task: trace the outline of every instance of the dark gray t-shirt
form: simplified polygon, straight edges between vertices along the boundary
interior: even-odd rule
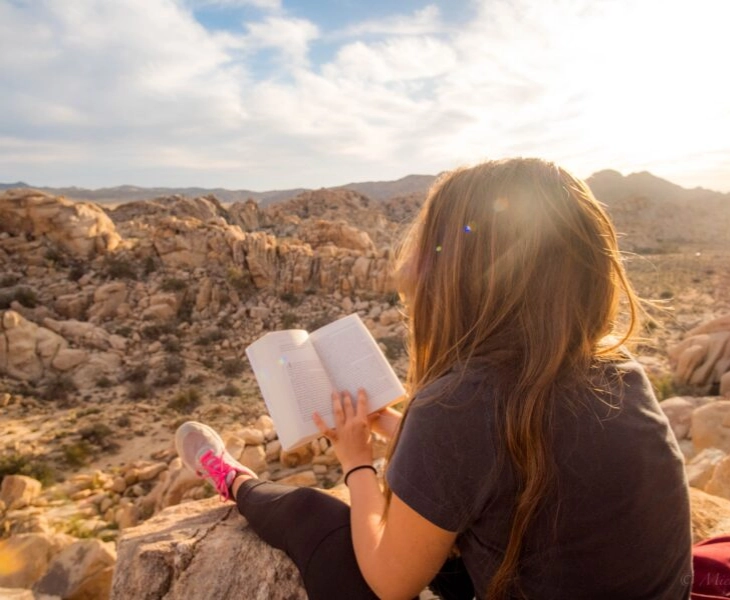
[[[603,393],[573,391],[560,405],[553,430],[555,459],[559,485],[527,534],[518,579],[527,598],[543,600],[650,600],[688,598],[691,580],[691,541],[688,490],[682,460],[674,437],[638,362],[631,361],[606,367]],[[446,530],[458,532],[457,544],[479,597],[483,597],[506,546],[517,487],[508,461],[500,461],[494,417],[495,374],[484,371],[446,375],[429,386],[413,400],[398,444],[387,471],[387,480],[394,494],[429,521]]]

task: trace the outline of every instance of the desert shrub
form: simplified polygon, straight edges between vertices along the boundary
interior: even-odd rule
[[[199,385],[205,382],[206,378],[206,376],[205,375],[201,373],[197,373],[197,374],[189,378],[188,381],[190,384]]]
[[[117,327],[114,331],[114,333],[123,337],[127,337],[127,338],[131,336],[133,332],[133,329],[129,326],[125,325]]]
[[[207,346],[221,340],[225,337],[223,333],[220,329],[215,328],[204,332],[204,333],[199,336],[195,343],[202,346]]]
[[[130,260],[117,256],[109,255],[105,258],[103,270],[106,277],[112,279],[126,279],[137,280],[137,273],[133,264]]]
[[[35,308],[38,304],[38,297],[36,291],[28,287],[22,286],[6,290],[0,293],[0,310],[8,309],[15,300],[27,308]]]
[[[38,304],[38,297],[36,291],[31,288],[25,287],[21,287],[16,289],[15,296],[15,300],[24,306],[30,308],[35,308]]]
[[[64,400],[68,399],[69,395],[77,391],[77,387],[73,380],[68,375],[58,375],[49,381],[44,388],[40,396],[44,400]]]
[[[113,386],[113,383],[110,378],[105,375],[101,377],[96,381],[97,388],[98,387],[102,389],[105,389]]]
[[[80,280],[84,276],[86,272],[86,268],[84,264],[80,262],[74,262],[71,266],[68,276],[69,280],[75,282]]]
[[[0,277],[0,288],[12,287],[18,284],[21,279],[20,275],[11,274],[7,274]]]
[[[147,256],[143,262],[143,272],[145,276],[149,276],[149,275],[157,270],[157,264],[152,256]]]
[[[221,369],[222,373],[227,377],[234,377],[239,375],[244,372],[246,365],[245,361],[239,358],[224,360]]]
[[[178,393],[173,399],[168,402],[168,407],[177,412],[183,414],[189,414],[201,404],[201,395],[197,388],[189,388],[178,392]]]
[[[115,424],[119,427],[123,427],[125,428],[130,426],[131,424],[131,418],[126,414],[122,414],[124,415],[120,415],[115,421]]]
[[[396,292],[391,292],[386,295],[386,300],[390,306],[395,306],[399,304],[400,300],[399,294]]]
[[[79,432],[81,439],[101,448],[106,449],[110,448],[116,445],[111,440],[113,433],[112,429],[107,425],[101,422],[97,422],[79,429]]]
[[[89,457],[92,453],[92,449],[89,443],[83,439],[77,442],[63,446],[62,451],[65,462],[72,467],[80,467],[86,464]]]
[[[166,292],[178,292],[186,290],[189,284],[184,280],[179,278],[167,278],[163,280],[161,285],[161,289]]]
[[[161,341],[162,345],[165,350],[170,353],[179,353],[182,348],[181,344],[178,338],[174,336],[170,336]]]
[[[283,329],[289,329],[295,327],[298,321],[298,318],[296,314],[292,312],[284,312],[281,317],[281,325]]]
[[[142,382],[134,382],[129,386],[127,391],[129,399],[134,400],[146,399],[150,397],[151,393],[151,389],[146,383]]]
[[[256,288],[251,278],[249,273],[245,272],[240,268],[236,267],[230,267],[227,271],[226,278],[229,285],[241,295],[243,300],[246,299],[255,293]]]
[[[240,397],[242,393],[239,387],[234,384],[230,382],[222,388],[216,392],[216,396]]]
[[[297,306],[302,303],[302,298],[298,295],[292,292],[285,292],[279,295],[279,299],[285,302],[291,306]]]
[[[214,366],[215,362],[213,358],[209,356],[206,356],[201,359],[201,363],[204,367],[208,369],[212,369]]]
[[[65,266],[67,263],[65,254],[61,250],[60,248],[53,246],[46,248],[44,254],[44,258],[49,261],[57,265],[61,266]]]
[[[404,342],[401,336],[389,336],[378,339],[378,343],[386,347],[384,353],[389,360],[395,360],[400,357],[404,350]]]
[[[311,331],[315,331],[320,328],[330,323],[332,320],[331,318],[325,315],[321,315],[316,317],[310,321],[307,325],[307,330],[311,332]]]
[[[176,330],[175,326],[170,323],[156,323],[154,324],[146,325],[140,332],[143,338],[149,340],[158,340],[161,336],[173,334]]]
[[[665,290],[660,293],[660,299],[668,300],[674,297],[674,293],[669,290]]]
[[[6,475],[24,475],[35,479],[41,482],[43,486],[48,486],[55,482],[57,473],[54,467],[48,463],[44,457],[14,453],[0,455],[0,483]]]
[[[125,381],[133,383],[137,383],[144,382],[148,375],[149,371],[146,365],[141,364],[135,366],[131,368],[125,373],[124,378]]]
[[[186,322],[190,323],[192,319],[192,315],[194,307],[194,300],[186,295],[181,302],[177,312],[177,317],[178,321],[182,322]]]
[[[185,370],[186,366],[185,360],[176,355],[170,355],[166,357],[162,372],[155,380],[154,385],[162,387],[172,385],[179,383]]]

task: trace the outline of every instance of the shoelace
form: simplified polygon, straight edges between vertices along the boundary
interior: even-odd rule
[[[210,478],[216,489],[224,501],[230,499],[230,494],[226,480],[227,475],[230,471],[235,469],[226,463],[223,458],[223,453],[219,456],[215,455],[213,451],[209,450],[201,456],[200,461],[201,466],[205,469],[205,473],[199,473],[202,475],[206,475]]]

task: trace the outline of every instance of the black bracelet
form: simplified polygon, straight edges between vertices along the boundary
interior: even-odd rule
[[[344,478],[344,482],[347,487],[349,476],[356,471],[363,469],[369,469],[373,471],[373,473],[377,474],[377,470],[374,466],[367,464],[363,464],[365,465],[360,465],[352,468],[345,474]]]

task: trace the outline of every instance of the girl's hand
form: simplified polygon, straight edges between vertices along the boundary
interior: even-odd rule
[[[403,417],[402,413],[391,407],[387,407],[373,414],[368,417],[372,431],[390,440],[395,434]]]
[[[373,459],[370,424],[368,418],[368,401],[366,391],[359,389],[357,399],[357,407],[353,406],[352,398],[349,392],[333,392],[332,396],[335,430],[329,429],[318,413],[314,413],[313,418],[321,433],[332,442],[335,452],[345,473],[354,467],[366,464],[371,465]]]

